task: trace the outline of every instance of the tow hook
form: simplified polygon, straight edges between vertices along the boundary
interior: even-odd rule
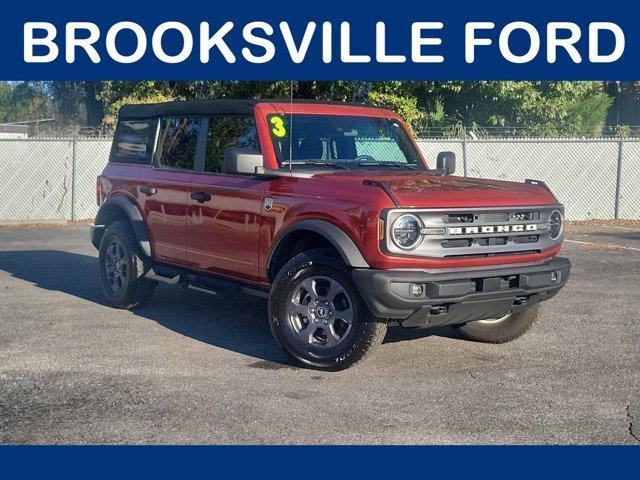
[[[514,302],[514,305],[518,305],[518,306],[522,305],[526,305],[528,302],[528,297],[520,296],[518,298],[517,296]]]
[[[447,312],[448,308],[443,305],[439,305],[441,306],[434,306],[430,307],[429,314],[432,315],[439,315]]]

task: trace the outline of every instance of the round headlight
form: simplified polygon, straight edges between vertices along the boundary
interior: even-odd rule
[[[563,221],[562,214],[559,210],[554,210],[550,215],[549,219],[550,229],[550,237],[555,240],[561,236],[563,229]]]
[[[420,231],[422,227],[422,222],[418,217],[412,214],[405,214],[396,219],[392,226],[392,238],[394,243],[399,247],[403,249],[411,249],[417,246],[421,239]]]

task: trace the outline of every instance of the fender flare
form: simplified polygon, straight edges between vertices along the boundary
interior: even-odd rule
[[[328,221],[315,219],[309,220],[302,220],[285,229],[279,236],[275,243],[271,247],[266,264],[268,269],[272,262],[274,256],[284,239],[293,232],[301,230],[308,230],[321,235],[329,241],[336,249],[345,263],[350,266],[356,268],[371,268],[352,239],[341,229]]]
[[[141,250],[147,257],[151,257],[151,246],[148,233],[143,219],[139,209],[132,201],[125,197],[120,196],[110,197],[100,208],[96,216],[95,223],[95,227],[102,226],[106,226],[105,221],[108,217],[108,211],[114,208],[120,208],[128,218],[132,226],[133,232],[139,245]],[[99,239],[98,244],[99,247]]]

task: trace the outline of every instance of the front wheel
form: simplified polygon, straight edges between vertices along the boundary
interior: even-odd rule
[[[492,319],[478,320],[454,327],[466,337],[476,341],[490,343],[504,343],[515,339],[521,336],[528,331],[535,322],[539,313],[539,303],[527,309],[516,313],[510,313],[500,318]]]
[[[331,250],[317,249],[297,255],[282,268],[274,282],[269,302],[269,316],[272,333],[285,352],[298,362],[317,369],[330,370],[341,370],[349,367],[364,359],[383,340],[386,333],[386,323],[373,317],[364,303],[352,279],[348,267]]]

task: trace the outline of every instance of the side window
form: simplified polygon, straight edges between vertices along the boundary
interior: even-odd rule
[[[201,120],[200,118],[162,118],[160,126],[160,133],[156,153],[156,159],[161,167],[190,170],[194,168],[197,141]]]
[[[259,150],[259,143],[254,118],[249,116],[238,116],[234,117],[213,117],[209,119],[204,167],[204,172],[210,172],[217,173],[222,171],[222,166],[225,150],[230,147],[241,148],[250,148],[255,150]]]
[[[115,132],[110,161],[121,163],[148,163],[147,147],[151,128],[149,120],[127,120],[119,122]]]

